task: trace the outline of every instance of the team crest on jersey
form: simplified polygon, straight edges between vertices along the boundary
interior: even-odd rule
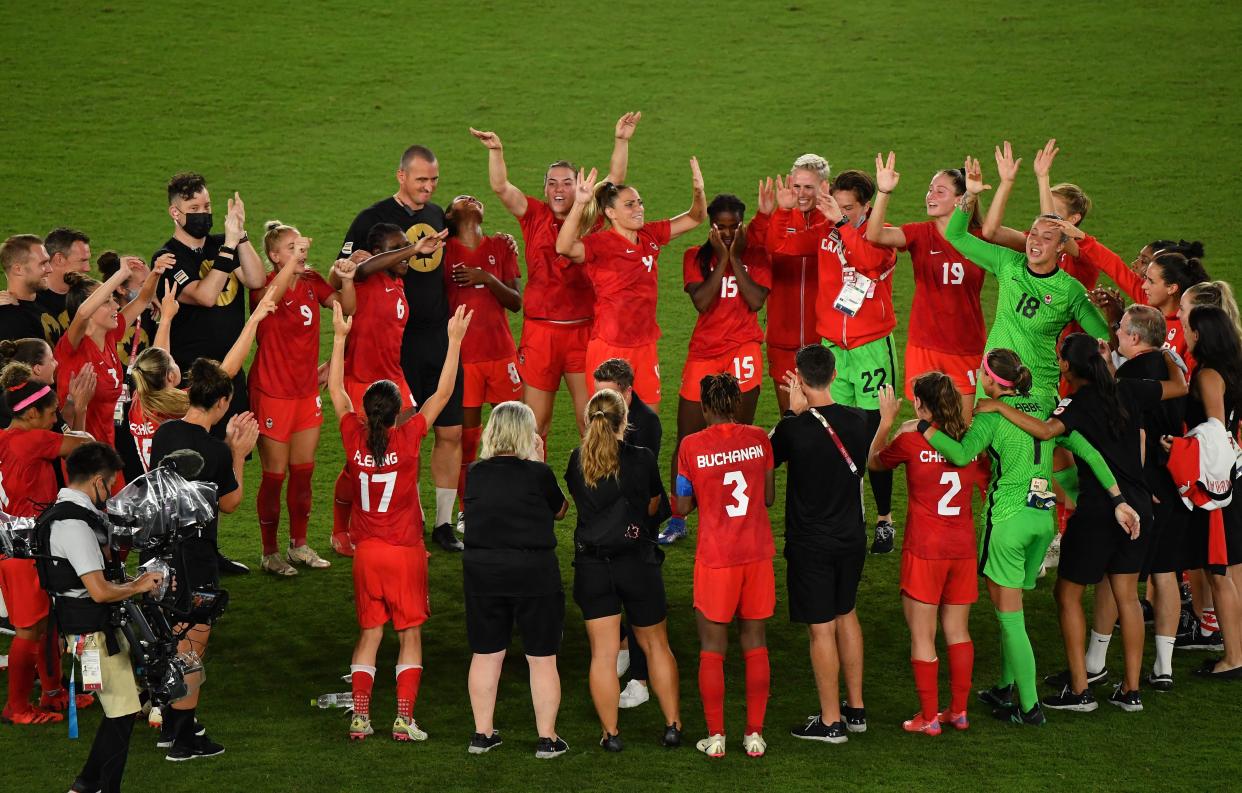
[[[494,255],[490,255],[489,254],[488,259],[489,264],[494,266],[496,264],[496,260]]]
[[[273,428],[274,424],[273,419],[269,417],[265,421],[265,428],[269,430]]]
[[[409,261],[409,267],[416,271],[425,273],[435,271],[441,264],[444,253],[444,247],[442,246],[430,254],[413,256]],[[416,243],[425,237],[435,235],[438,231],[425,223],[418,223],[406,230],[406,236],[409,242]]]
[[[654,251],[658,251],[659,250],[658,246],[654,243],[649,243],[650,248]]]
[[[1051,305],[1053,301],[1053,297],[1051,294],[1047,294],[1043,297],[1045,304]]]

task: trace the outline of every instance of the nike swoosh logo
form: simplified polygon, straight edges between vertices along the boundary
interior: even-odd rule
[[[938,255],[942,253],[942,251],[932,250],[928,252],[932,255]]]
[[[632,249],[626,249],[626,253],[628,254],[632,254],[636,252],[636,250]]]
[[[389,287],[385,287],[385,292],[388,293],[395,291],[393,288]]]

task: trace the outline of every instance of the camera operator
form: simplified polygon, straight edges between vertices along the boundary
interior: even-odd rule
[[[104,443],[90,442],[76,449],[66,460],[68,485],[60,490],[55,503],[39,519],[38,528],[47,557],[40,561],[45,585],[53,596],[53,608],[60,630],[72,647],[82,647],[84,685],[99,683],[98,699],[104,711],[87,759],[70,791],[120,791],[135,715],[141,708],[126,638],[110,624],[110,605],[156,589],[163,579],[156,573],[145,573],[132,582],[118,584],[113,581],[123,579],[123,564],[107,549],[108,523],[102,508],[123,465],[118,453]]]

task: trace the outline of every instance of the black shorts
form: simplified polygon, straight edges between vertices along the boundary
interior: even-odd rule
[[[1211,538],[1210,527],[1212,513],[1197,509],[1191,514],[1187,533],[1188,545],[1188,556],[1186,569],[1204,569],[1216,575],[1225,575],[1228,567],[1242,563],[1242,505],[1236,500],[1220,511],[1224,524],[1224,543],[1227,560],[1225,564],[1211,563],[1209,549]]]
[[[190,609],[192,591],[196,589],[219,589],[218,555],[215,544],[209,540],[198,538],[184,540],[174,555],[170,565],[176,586],[176,608],[184,610]]]
[[[1136,508],[1140,517],[1140,533],[1138,539],[1132,539],[1118,524],[1112,511],[1078,509],[1070,518],[1061,539],[1058,576],[1077,585],[1097,585],[1107,574],[1138,574],[1143,571],[1154,532],[1145,531],[1154,523],[1150,507],[1145,510]]]
[[[1186,540],[1186,534],[1191,514],[1185,507],[1179,496],[1173,495],[1153,505],[1152,537],[1149,541],[1148,550],[1143,572],[1145,576],[1177,572],[1184,569]],[[1145,525],[1143,531],[1149,530]]]
[[[854,611],[866,555],[865,550],[828,554],[821,551],[801,550],[787,543],[785,553],[787,564],[787,584],[790,620],[797,623],[814,624],[826,623]]]
[[[667,602],[660,563],[644,562],[637,553],[608,559],[580,556],[575,559],[574,600],[582,612],[584,620],[589,620],[619,615],[624,611],[627,620],[632,627],[648,627],[662,622],[667,617]]]
[[[448,348],[447,326],[441,328],[408,332],[403,339],[401,354],[401,366],[411,393],[420,406],[436,391]],[[462,366],[459,359],[458,371],[452,395],[434,423],[436,427],[460,426],[463,422],[463,398],[464,378]]]
[[[532,596],[466,595],[465,600],[466,622],[468,643],[472,652],[480,654],[496,653],[508,649],[516,622],[525,655],[539,657],[556,655],[559,651],[563,633],[565,606],[564,592],[558,592],[546,595]]]

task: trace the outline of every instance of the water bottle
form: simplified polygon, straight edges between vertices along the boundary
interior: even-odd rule
[[[352,692],[341,692],[339,693],[330,693],[321,695],[316,699],[311,701],[311,706],[316,706],[321,709],[335,708],[352,708],[353,704],[353,697]]]

